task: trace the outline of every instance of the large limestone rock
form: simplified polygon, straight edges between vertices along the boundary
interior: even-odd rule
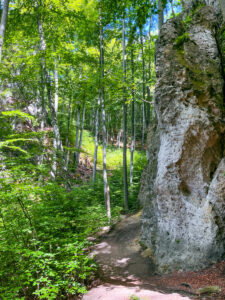
[[[191,18],[185,19],[185,14],[170,20],[163,26],[158,44],[156,61],[157,83],[155,95],[155,101],[158,123],[150,129],[149,140],[149,163],[143,174],[141,188],[139,197],[144,207],[143,214],[142,240],[147,247],[151,247],[159,271],[164,272],[176,270],[200,269],[222,258],[225,253],[225,185],[224,130],[225,121],[224,116],[224,78],[224,73],[222,69],[222,56],[216,36],[219,25],[217,16],[213,7],[205,6],[194,12]]]
[[[214,11],[218,14],[219,13],[224,12],[225,7],[225,3],[224,0],[182,0],[184,8],[185,9],[189,10],[190,9],[194,9],[200,6],[201,5],[208,5],[212,7],[213,7]]]
[[[220,4],[220,8],[223,16],[224,21],[225,19],[225,1],[223,0],[219,0]]]

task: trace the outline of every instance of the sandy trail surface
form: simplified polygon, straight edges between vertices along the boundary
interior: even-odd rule
[[[82,300],[140,300],[178,300],[191,299],[191,298],[167,291],[158,284],[154,273],[154,267],[149,257],[145,257],[145,253],[139,244],[141,231],[141,211],[140,213],[127,217],[117,224],[113,230],[102,238],[101,242],[94,247],[92,253],[99,266],[99,274],[102,284],[89,290],[88,293],[83,296]]]

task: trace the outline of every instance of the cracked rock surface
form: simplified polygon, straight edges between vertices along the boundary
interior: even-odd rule
[[[225,253],[225,179],[224,142],[225,124],[224,111],[225,95],[224,90],[225,80],[223,66],[223,50],[220,45],[222,24],[221,17],[218,13],[217,1],[207,1],[213,6],[202,6],[196,10],[189,13],[189,19],[185,13],[167,21],[162,28],[157,48],[156,59],[156,66],[157,82],[155,96],[155,105],[157,116],[157,123],[150,128],[148,141],[149,163],[144,172],[139,198],[144,208],[142,220],[142,242],[152,250],[153,258],[159,271],[164,272],[175,270],[196,270],[201,269],[221,259]]]

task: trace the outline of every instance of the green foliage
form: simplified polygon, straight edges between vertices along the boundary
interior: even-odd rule
[[[74,295],[85,292],[85,285],[96,266],[85,252],[89,245],[86,239],[88,235],[99,229],[104,223],[106,219],[103,207],[95,205],[94,200],[86,199],[82,202],[83,189],[66,192],[64,188],[55,183],[49,181],[43,184],[35,180],[39,170],[29,170],[29,165],[23,166],[5,170],[1,170],[2,177],[0,183],[2,188],[0,194],[1,202],[0,213],[0,249],[1,253],[0,260],[1,267],[0,278],[0,294],[5,299],[11,299],[15,297],[24,296],[38,295],[39,299],[54,299],[58,296],[69,295]],[[96,225],[96,218],[98,214],[102,216]]]
[[[96,267],[92,260],[88,258],[86,251],[90,244],[87,240],[88,236],[98,231],[108,223],[104,202],[102,177],[100,173],[94,186],[89,183],[83,184],[68,191],[59,183],[48,180],[49,169],[48,165],[33,165],[21,155],[11,158],[10,162],[6,159],[2,162],[0,170],[1,174],[0,183],[1,187],[0,196],[1,200],[0,207],[0,262],[1,266],[0,279],[0,294],[6,299],[11,299],[17,297],[29,297],[34,294],[40,299],[53,299],[86,292],[85,287],[88,281]],[[112,223],[118,219],[123,207],[122,182],[122,159],[121,150],[112,147],[108,154],[109,162],[112,169],[109,180],[111,192],[112,216]],[[137,196],[141,171],[146,162],[145,156],[138,152],[135,155],[135,166],[133,194],[130,198],[130,208],[135,211],[138,207]],[[88,145],[88,151],[93,148],[93,139],[89,133],[85,132],[84,145]],[[24,140],[17,139],[23,143]]]
[[[0,115],[0,124],[2,124],[0,127],[0,136],[4,137],[0,143],[0,150],[8,150],[12,151],[16,153],[19,152],[24,155],[28,155],[28,153],[25,148],[24,145],[28,144],[37,143],[41,135],[40,133],[36,133],[36,134],[31,132],[27,133],[28,132],[19,133],[14,129],[13,129],[11,124],[13,120],[18,122],[22,125],[27,121],[33,122],[31,124],[37,125],[35,118],[32,116],[19,110],[13,110],[9,111],[2,111]]]
[[[2,111],[1,114],[1,120],[4,116],[4,118],[8,117],[6,118],[14,118],[19,117],[21,121],[28,120],[36,121],[34,120],[36,119],[32,116],[19,110],[11,110],[9,111]]]
[[[24,132],[19,134],[11,129],[9,133],[9,138],[2,141],[3,160],[0,165],[0,189],[0,263],[1,267],[0,276],[0,293],[3,299],[10,299],[36,296],[40,299],[63,299],[71,295],[77,295],[86,291],[86,286],[96,268],[95,263],[87,256],[90,243],[86,238],[98,231],[108,223],[104,202],[102,174],[98,175],[95,185],[88,183],[83,183],[68,190],[60,182],[49,180],[50,164],[33,164],[34,159],[41,149],[38,143],[33,143],[33,139],[40,136],[34,132]],[[108,159],[112,169],[109,182],[111,190],[112,208],[112,224],[118,219],[123,207],[122,182],[122,158],[121,151],[113,146],[108,153]],[[130,199],[130,207],[134,210],[138,208],[137,199],[141,170],[146,161],[145,156],[138,152],[135,155],[135,167],[133,195]],[[84,148],[81,155],[93,155],[93,137],[85,130],[84,139]],[[22,151],[14,152],[8,160],[5,150],[6,146],[15,143],[20,145]],[[99,165],[103,162],[100,158]]]
[[[183,24],[185,31],[187,29],[192,20],[192,16],[188,15],[185,19],[185,20],[182,21],[182,26]]]
[[[114,146],[108,146],[107,151],[107,167],[110,171],[109,181],[110,187],[112,208],[117,207],[122,211],[123,203],[123,171],[122,167],[123,165],[123,150],[118,148]],[[129,206],[131,211],[136,211],[139,207],[139,203],[137,199],[140,185],[140,179],[143,168],[147,165],[147,159],[145,153],[142,151],[135,151],[134,156],[134,178],[132,191],[130,188]],[[94,152],[94,138],[88,131],[84,131],[84,139],[82,147],[87,154],[90,160],[93,160]],[[102,199],[104,204],[104,201],[102,193],[103,185],[101,173],[98,179],[97,185],[95,188],[95,193],[98,193],[98,199]],[[103,153],[102,145],[99,145],[98,150],[98,169],[102,171],[102,163],[103,165],[102,156],[103,158],[102,151]],[[128,170],[130,163],[130,153],[128,150],[127,156]],[[129,175],[128,180],[129,182]]]
[[[11,1],[0,71],[1,97],[7,104],[2,106],[6,111],[0,112],[0,266],[0,298],[5,299],[66,299],[85,292],[87,284],[97,267],[88,256],[89,247],[88,236],[94,234],[108,223],[103,192],[102,165],[102,145],[99,145],[98,160],[98,172],[95,184],[84,180],[80,173],[75,173],[72,155],[74,151],[79,152],[81,158],[88,158],[92,163],[94,151],[93,125],[89,125],[93,119],[100,87],[99,48],[99,1],[73,0],[64,1],[54,0],[32,1]],[[103,0],[102,4],[105,74],[104,80],[105,90],[105,104],[107,119],[107,131],[115,135],[121,128],[123,87],[126,93],[128,109],[132,100],[131,90],[135,90],[136,106],[136,137],[140,136],[142,131],[141,118],[139,113],[142,103],[142,82],[139,38],[137,36],[139,29],[143,28],[143,35],[147,37],[145,26],[153,12],[157,12],[157,3],[143,0],[125,2],[108,0]],[[107,164],[111,197],[112,224],[118,220],[123,210],[123,192],[122,151],[112,145],[107,148]],[[155,79],[154,55],[156,35],[149,41],[145,37],[143,54],[145,59],[146,83],[150,88],[149,102],[153,97]],[[136,211],[139,207],[137,198],[139,189],[141,172],[146,163],[145,152],[136,151],[134,157],[134,184],[130,189],[129,206],[131,211]],[[54,73],[57,69],[58,75],[58,85],[59,107],[57,118],[63,150],[54,150],[53,145],[54,134],[52,108],[49,99],[49,93],[53,97],[57,90]],[[74,138],[77,110],[86,103],[86,121],[84,135],[82,149],[76,149]],[[121,32],[121,17],[126,13],[126,36],[129,41],[127,67],[127,83],[123,84]],[[40,51],[40,35],[37,21],[42,24],[43,34],[46,45],[46,51]],[[129,59],[131,47],[134,51],[134,74],[132,75]],[[51,177],[54,155],[56,155],[57,172],[55,180]],[[128,137],[130,132],[131,117],[128,112]],[[46,82],[44,66],[50,78],[50,83]],[[69,158],[67,171],[65,160],[68,151]],[[129,150],[127,156],[128,168],[130,163],[130,155]],[[35,116],[25,113],[31,108]]]
[[[1,267],[0,274],[0,294],[3,299],[20,299],[38,296],[38,299],[55,299],[60,296],[62,300],[67,295],[75,295],[86,291],[85,286],[96,267],[92,260],[87,255],[87,250],[90,244],[87,240],[87,236],[98,230],[106,223],[105,209],[95,198],[91,198],[90,194],[93,190],[89,190],[89,197],[84,198],[84,191],[88,191],[83,187],[67,191],[60,183],[52,182],[49,178],[50,169],[48,164],[33,164],[37,157],[37,153],[41,156],[43,148],[32,138],[40,138],[39,133],[31,132],[26,132],[19,133],[12,129],[9,118],[17,118],[21,122],[29,117],[29,115],[18,112],[1,113],[4,118],[4,125],[8,130],[8,140],[6,133],[0,147],[2,158],[0,165],[0,200],[0,263]],[[96,221],[98,213],[101,217]],[[12,151],[10,157],[8,151]],[[15,144],[19,146],[10,146]]]

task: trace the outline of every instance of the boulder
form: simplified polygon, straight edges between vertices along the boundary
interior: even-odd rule
[[[199,270],[221,259],[225,253],[225,186],[224,137],[225,128],[224,109],[225,94],[224,90],[225,82],[221,52],[217,37],[219,30],[219,19],[213,7],[207,6],[201,6],[188,17],[184,14],[167,21],[162,28],[157,47],[156,60],[156,69],[157,81],[155,95],[155,107],[157,115],[157,123],[150,128],[148,142],[149,162],[143,174],[139,198],[143,206],[142,241],[152,252],[159,272],[168,272],[174,270]]]

